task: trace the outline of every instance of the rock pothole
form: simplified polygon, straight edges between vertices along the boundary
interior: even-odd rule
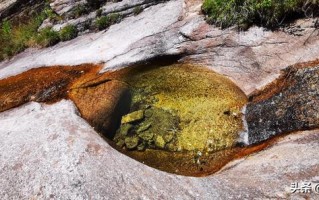
[[[132,67],[113,72],[108,72],[103,76],[111,80],[115,80],[127,84],[132,98],[125,102],[130,102],[128,111],[117,121],[121,121],[115,133],[105,135],[112,146],[121,152],[145,164],[164,171],[185,175],[196,175],[212,173],[239,154],[237,144],[240,132],[244,130],[241,110],[247,101],[246,96],[235,84],[225,77],[201,66],[196,66],[188,64],[152,64],[152,65]]]
[[[173,152],[186,152],[193,151],[202,153],[211,152],[215,152],[224,149],[233,147],[237,143],[238,134],[243,128],[241,116],[241,110],[246,102],[246,97],[242,91],[230,81],[226,78],[202,67],[198,66],[174,64],[174,65],[155,67],[129,69],[124,72],[115,72],[120,74],[117,79],[127,83],[130,87],[132,94],[132,99],[129,113],[122,117],[121,125],[116,134],[114,140],[119,147],[128,150],[139,150],[152,149],[163,150]]]
[[[247,102],[245,94],[232,82],[225,77],[203,67],[186,64],[154,64],[125,68],[121,70],[99,74],[101,66],[97,65],[65,66],[50,67],[34,69],[18,75],[0,81],[0,111],[4,111],[30,101],[53,103],[63,98],[69,98],[75,103],[81,116],[117,150],[143,163],[155,168],[172,173],[191,176],[201,176],[210,174],[217,171],[227,163],[232,160],[260,150],[270,144],[274,136],[289,132],[318,128],[318,62],[314,62],[287,68],[281,77],[263,90],[250,96],[245,116],[240,112]],[[244,130],[243,117],[247,118],[248,138],[248,143],[253,145],[245,147],[238,145],[239,133]]]

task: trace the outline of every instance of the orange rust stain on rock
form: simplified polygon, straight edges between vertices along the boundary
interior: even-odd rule
[[[131,152],[118,149],[121,152],[147,165],[170,173],[187,176],[203,177],[215,173],[224,167],[228,163],[233,160],[245,157],[246,156],[260,151],[266,148],[271,145],[275,141],[269,141],[262,144],[257,145],[249,147],[237,147],[231,148],[208,154],[204,154],[200,157],[196,157],[196,152],[193,153],[189,152],[172,152],[155,150],[149,149],[143,152],[135,151],[131,151]]]
[[[73,66],[59,66],[36,68],[15,76],[9,77],[5,79],[0,80],[0,112],[4,111],[17,106],[21,105],[30,101],[45,102],[55,102],[61,99],[66,97],[67,92],[71,83],[80,78],[88,75],[86,74],[97,74],[100,69],[100,65],[84,64],[83,65]]]
[[[290,74],[289,72],[282,72],[282,73],[279,78],[267,85],[263,88],[252,93],[249,97],[249,101],[255,103],[261,102],[263,100],[267,99],[271,97],[275,94],[281,91],[285,88],[289,86],[292,83],[288,82],[287,81],[287,80]]]
[[[71,100],[75,103],[78,108],[80,112],[82,117],[88,121],[95,129],[106,136],[106,137],[111,138],[114,136],[115,132],[119,125],[122,114],[123,115],[128,111],[130,103],[130,93],[128,87],[125,83],[118,81],[114,80],[110,81],[106,80],[104,81],[95,80],[76,86],[79,88],[75,88],[70,91],[68,95]]]
[[[70,98],[77,106],[83,118],[87,120],[98,131],[104,133],[108,136],[115,132],[121,116],[126,111],[125,104],[129,107],[129,103],[124,103],[130,100],[130,96],[127,84],[120,81],[112,80],[108,78],[111,73],[99,74],[102,65],[86,64],[75,66],[57,66],[36,68],[15,76],[9,77],[0,81],[0,112],[19,106],[30,101],[53,103],[64,98]]]
[[[297,68],[311,68],[319,65],[319,59],[315,59],[317,60],[306,62],[298,63],[294,65],[292,65],[292,67]]]
[[[262,88],[252,93],[249,97],[249,101],[255,103],[261,102],[261,101],[269,98],[275,94],[281,91],[287,87],[295,83],[287,81],[293,70],[304,68],[311,68],[319,65],[319,59],[316,60],[307,62],[299,63],[296,64],[288,67],[284,70],[282,70],[281,75],[275,80],[269,84]]]

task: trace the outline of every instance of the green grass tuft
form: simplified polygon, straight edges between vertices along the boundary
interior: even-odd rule
[[[234,25],[250,24],[255,24],[263,26],[270,28],[274,28],[280,26],[284,22],[299,17],[312,17],[318,14],[319,0],[279,0],[231,0],[227,1],[221,0],[204,0],[203,4],[202,9],[207,16],[207,20],[208,22],[224,28]]]
[[[1,24],[0,35],[0,60],[6,59],[11,57],[16,54],[24,50],[25,48],[34,46],[34,38],[37,34],[37,30],[38,28],[46,17],[47,17],[45,13],[41,11],[41,13],[36,14],[29,19],[26,23],[18,23],[13,25],[11,21],[4,20]]]
[[[73,25],[68,25],[66,26],[60,30],[59,35],[60,33],[60,39],[63,41],[67,41],[75,38],[76,36],[77,38],[78,32],[77,28]]]
[[[80,4],[76,6],[72,11],[70,15],[71,18],[77,18],[81,17],[81,16],[89,13],[89,7],[88,9],[87,5],[83,4]]]
[[[57,44],[60,40],[59,34],[58,32],[51,29],[51,27],[47,27],[47,28],[42,29],[38,34],[35,39],[36,43],[37,44],[42,47],[48,47]]]
[[[134,8],[133,11],[133,12],[135,16],[141,13],[142,11],[143,13],[143,7],[142,6],[138,6]]]
[[[120,14],[116,13],[113,13],[106,16],[104,16],[97,18],[96,22],[95,20],[95,25],[98,30],[103,30],[107,28],[113,24],[114,24],[120,21],[121,19],[121,18]]]

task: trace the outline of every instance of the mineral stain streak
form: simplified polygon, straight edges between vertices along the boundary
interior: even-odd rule
[[[76,80],[89,74],[97,74],[100,68],[98,65],[82,64],[84,65],[72,66],[59,66],[36,68],[15,76],[13,76],[0,80],[0,112],[19,106],[30,101],[43,102],[47,102],[52,103],[66,97],[69,89],[72,83]]]

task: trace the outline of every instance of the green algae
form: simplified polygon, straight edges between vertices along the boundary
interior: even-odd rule
[[[143,121],[133,124],[136,128],[131,131],[128,137],[139,136],[141,145],[149,149],[164,149],[170,151],[199,151],[214,152],[232,147],[236,144],[238,134],[243,128],[240,111],[247,100],[245,94],[233,83],[225,77],[203,67],[198,66],[175,64],[161,67],[130,70],[130,71],[120,78],[130,85],[133,94],[131,108],[132,113],[139,110],[144,110],[145,117]],[[145,128],[145,124],[151,124],[147,128],[146,132],[140,131]],[[121,139],[125,140],[125,136]]]

